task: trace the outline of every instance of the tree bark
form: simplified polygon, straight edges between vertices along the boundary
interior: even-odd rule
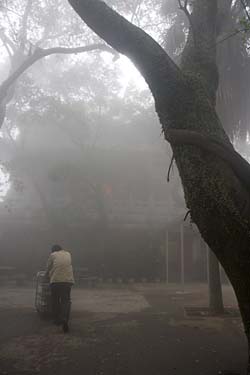
[[[232,147],[215,110],[216,98],[216,93],[218,86],[218,74],[216,62],[216,36],[217,0],[194,0],[191,17],[194,28],[190,34],[183,55],[181,69],[177,68],[166,53],[153,39],[112,10],[100,0],[69,0],[70,3],[84,21],[100,36],[114,48],[128,56],[135,64],[146,80],[154,96],[156,108],[166,140],[173,130],[192,131],[204,137],[212,137],[229,148]],[[186,204],[191,213],[192,220],[196,223],[205,241],[216,255],[223,266],[234,288],[238,301],[247,337],[250,338],[250,246],[249,209],[244,209],[245,204],[249,201],[249,191],[236,172],[228,162],[217,153],[207,152],[198,144],[176,144],[170,141],[179,171],[184,189]],[[241,160],[238,165],[242,165],[246,162]]]

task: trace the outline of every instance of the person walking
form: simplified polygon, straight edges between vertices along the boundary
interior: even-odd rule
[[[65,333],[69,331],[69,327],[68,324],[70,312],[71,298],[71,289],[74,282],[73,270],[72,265],[71,256],[70,252],[65,250],[59,245],[54,245],[51,250],[51,253],[49,257],[47,262],[46,275],[49,279],[51,291],[52,307],[52,312],[55,325],[62,325],[63,330]]]

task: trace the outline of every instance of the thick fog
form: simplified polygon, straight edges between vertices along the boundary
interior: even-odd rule
[[[170,224],[181,221],[185,215],[185,207],[181,185],[175,165],[168,171],[172,155],[170,148],[163,138],[149,89],[136,69],[125,57],[120,56],[110,49],[109,53],[97,50],[76,54],[58,54],[40,59],[15,80],[9,91],[9,96],[6,100],[6,116],[2,125],[0,142],[1,174],[1,246],[0,259],[3,266],[23,267],[29,257],[32,273],[42,267],[51,245],[55,241],[72,250],[82,266],[84,253],[99,252],[95,233],[107,231],[109,246],[118,247],[120,239],[111,242],[118,232],[127,243],[128,252],[133,248],[131,236],[138,231],[152,237],[162,235]],[[56,17],[52,2],[46,9],[42,3],[30,6],[24,1],[19,1],[2,8],[1,51],[0,69],[2,83],[38,48],[85,46],[100,40],[87,29],[65,2],[60,3],[61,10],[60,17]],[[142,22],[150,23],[146,16],[146,12],[142,12]],[[160,31],[152,27],[151,32],[160,38]],[[164,237],[158,241],[158,249],[164,242]],[[167,183],[168,173],[171,179]]]
[[[234,374],[244,373],[247,355],[250,375],[250,351],[246,352],[246,341],[250,342],[249,216],[250,136],[249,122],[250,70],[249,48],[250,16],[250,0],[21,0],[0,0],[0,321],[0,374],[93,375]]]
[[[44,266],[50,247],[54,242],[72,250],[77,267],[94,267],[92,271],[108,278],[110,271],[102,271],[108,258],[113,259],[113,254],[118,248],[123,260],[131,264],[129,257],[139,251],[143,259],[143,249],[149,253],[148,266],[157,258],[158,265],[162,262],[166,245],[166,233],[170,231],[170,240],[173,252],[180,247],[180,224],[186,224],[187,235],[194,238],[187,246],[195,253],[204,245],[190,219],[185,205],[183,191],[175,162],[171,163],[173,151],[164,139],[151,94],[145,82],[134,65],[103,42],[82,22],[66,1],[61,1],[55,6],[54,0],[48,2],[19,0],[3,2],[0,15],[1,23],[0,38],[1,42],[0,75],[2,86],[8,83],[8,89],[1,103],[2,117],[0,157],[1,164],[0,209],[1,222],[0,237],[0,259],[2,266],[13,266],[32,275]],[[138,4],[110,1],[126,18],[144,29],[158,41],[178,63],[187,35],[187,20],[175,2],[142,2]],[[249,153],[248,142],[239,137],[234,137],[238,148],[246,158]],[[55,47],[59,47],[57,53],[48,52],[48,56],[35,58],[41,52]],[[152,274],[156,277],[164,278],[164,269]],[[122,276],[122,268],[114,263],[113,268],[121,269],[116,276]],[[204,250],[201,262],[204,268]],[[180,268],[179,259],[175,267]],[[27,258],[30,262],[27,268]]]

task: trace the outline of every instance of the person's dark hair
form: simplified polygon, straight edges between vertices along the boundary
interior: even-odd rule
[[[52,246],[51,251],[52,253],[55,252],[62,250],[62,247],[60,245],[56,244]]]

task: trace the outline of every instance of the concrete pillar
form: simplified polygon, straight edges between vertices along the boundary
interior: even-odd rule
[[[185,225],[181,224],[180,228],[180,232],[181,250],[181,283],[182,289],[184,289],[185,279],[185,268],[184,251],[184,226]]]
[[[169,282],[169,232],[170,231],[166,230],[165,247],[165,259],[166,275],[166,283],[168,286]]]

